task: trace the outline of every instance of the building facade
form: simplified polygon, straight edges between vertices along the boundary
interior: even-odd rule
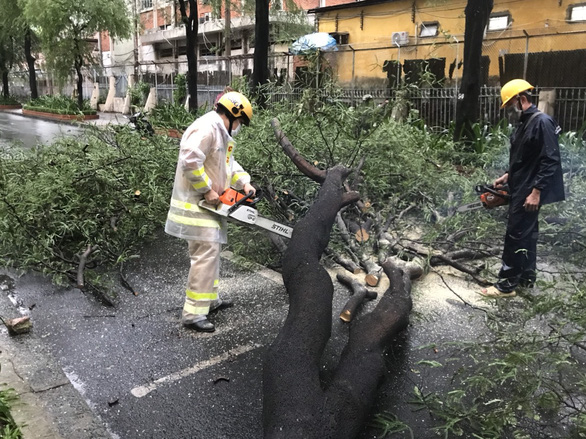
[[[437,85],[456,84],[462,73],[466,0],[363,0],[337,5],[328,5],[309,10],[316,18],[318,31],[331,33],[339,43],[338,52],[323,54],[342,85],[359,88],[395,86],[398,77],[405,81],[422,85]],[[482,64],[482,84],[497,85],[515,77],[525,78],[535,84],[547,87],[586,87],[586,3],[576,0],[495,0],[484,38]]]

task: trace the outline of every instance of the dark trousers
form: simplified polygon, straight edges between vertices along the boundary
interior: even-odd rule
[[[514,290],[518,286],[530,286],[535,282],[536,276],[536,252],[538,236],[538,210],[534,212],[526,212],[523,206],[524,199],[520,202],[515,202],[509,205],[509,215],[502,259],[502,265],[499,275],[499,279],[495,286],[502,292],[509,292]]]

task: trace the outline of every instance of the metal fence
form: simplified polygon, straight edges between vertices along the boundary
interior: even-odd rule
[[[323,98],[335,98],[351,106],[359,105],[367,94],[375,104],[381,104],[388,100],[392,106],[399,99],[404,100],[410,110],[416,110],[419,116],[429,126],[447,129],[456,118],[458,91],[456,86],[441,88],[408,87],[403,89],[375,88],[339,88],[332,91],[320,90],[316,92]],[[555,93],[553,115],[564,131],[577,131],[586,127],[586,87],[558,87],[552,89]],[[500,109],[500,87],[483,86],[479,92],[480,120],[489,124],[497,124],[505,115]],[[177,87],[174,81],[174,75],[159,76],[155,75],[147,75],[137,78],[156,88],[159,102],[175,103],[173,92]],[[269,104],[288,105],[292,108],[298,105],[305,89],[286,84],[280,87],[275,87],[269,95]],[[199,84],[197,100],[199,105],[212,106],[217,96],[223,89],[225,85],[205,85]],[[70,84],[65,87],[58,88],[54,86],[49,76],[39,75],[39,95],[59,93],[71,96],[74,87]],[[26,98],[28,91],[28,79],[25,74],[11,75],[11,88],[12,94]],[[116,75],[116,97],[124,97],[128,86],[127,74]],[[100,93],[105,100],[108,81],[106,77],[93,77],[99,83]],[[84,84],[84,98],[89,99],[94,83],[87,78]],[[534,102],[538,105],[541,88],[537,87],[533,93]]]
[[[457,101],[459,90],[455,87],[450,88],[417,88],[400,90],[378,89],[342,89],[335,94],[336,98],[350,106],[356,106],[363,102],[365,97],[371,99],[376,104],[382,104],[388,101],[390,105],[396,104],[399,99],[404,100],[408,109],[416,111],[418,115],[428,126],[447,129],[456,118],[457,108]],[[586,88],[553,88],[556,96],[552,114],[564,131],[577,131],[586,127]],[[500,93],[500,87],[481,87],[479,98],[479,114],[481,122],[494,125],[505,117],[504,111],[500,109],[501,102]],[[292,107],[298,104],[304,90],[294,89],[286,91],[276,91],[269,96],[269,104],[279,104],[288,103]],[[540,89],[536,88],[533,92],[533,102],[538,106]],[[317,94],[323,99],[330,98],[334,96],[321,91]]]

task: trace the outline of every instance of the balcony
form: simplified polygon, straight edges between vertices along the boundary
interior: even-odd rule
[[[185,30],[183,24],[178,25],[178,26],[164,30],[152,29],[147,29],[144,34],[140,36],[141,43],[145,45],[171,41],[181,39],[185,39]],[[223,18],[216,19],[201,17],[198,27],[198,34],[210,34],[223,32],[225,24]],[[232,32],[247,29],[254,29],[254,17],[250,16],[232,17],[231,24],[231,28]],[[270,15],[269,23],[285,22],[287,19],[284,12],[275,12]],[[308,23],[311,23],[311,18],[308,17]]]
[[[141,43],[144,45],[176,40],[185,39],[185,27],[181,24],[174,28],[163,30],[148,29],[144,34],[140,36]],[[211,19],[202,23],[198,23],[198,34],[203,34],[218,33],[224,30],[224,19]],[[254,29],[254,17],[243,16],[245,17],[237,17],[232,19],[231,26],[232,31],[246,29]]]

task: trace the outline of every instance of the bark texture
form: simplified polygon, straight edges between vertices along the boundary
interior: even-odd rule
[[[25,56],[28,68],[29,76],[29,84],[31,92],[31,99],[35,99],[38,98],[38,93],[36,77],[35,62],[36,60],[32,53],[32,31],[27,27],[24,37],[24,46]]]
[[[196,0],[178,0],[181,17],[181,20],[185,27],[186,37],[187,63],[188,67],[187,80],[187,86],[189,98],[188,104],[190,112],[194,112],[198,109],[197,92],[197,46],[198,24],[198,5]]]
[[[480,73],[482,50],[482,44],[484,37],[484,33],[493,5],[493,0],[468,0],[465,10],[465,31],[463,73],[457,104],[457,110],[454,134],[454,140],[465,139],[474,140],[474,134],[472,130],[472,124],[478,121],[479,111],[480,79]]]
[[[265,84],[269,78],[268,57],[270,42],[269,34],[270,30],[269,16],[270,0],[256,0],[255,5],[255,40],[253,66],[253,89],[257,95],[257,103],[261,108],[265,106],[266,98],[260,87]]]
[[[406,327],[412,306],[410,273],[391,261],[386,261],[383,267],[392,283],[372,313],[357,318],[350,326],[349,338],[331,382],[324,389],[320,381],[320,359],[331,334],[333,285],[328,273],[320,264],[320,258],[328,244],[331,230],[341,207],[358,200],[358,193],[344,191],[343,182],[351,170],[338,166],[327,171],[317,199],[302,220],[297,223],[283,260],[283,277],[290,303],[289,311],[282,329],[269,349],[264,363],[263,390],[263,426],[265,438],[343,439],[355,437],[362,428],[385,370],[383,354],[392,344],[393,337]],[[316,171],[316,181],[324,175]],[[306,161],[299,162],[306,166]]]

